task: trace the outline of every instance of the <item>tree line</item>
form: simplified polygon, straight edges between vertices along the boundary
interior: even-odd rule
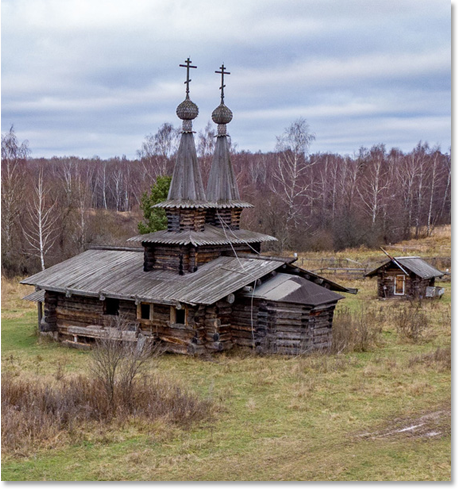
[[[231,157],[242,198],[254,204],[254,208],[245,210],[241,217],[243,227],[278,237],[273,251],[334,250],[363,245],[371,247],[430,234],[437,224],[451,223],[451,155],[420,141],[409,153],[380,144],[367,148],[362,147],[354,155],[309,152],[314,138],[306,121],[302,118],[293,122],[277,139],[275,151],[264,153],[239,150],[236,144],[231,144]],[[116,156],[110,159],[69,157],[33,158],[28,142],[18,140],[13,127],[2,136],[2,212],[1,219],[2,241],[2,273],[11,275],[32,273],[79,253],[92,244],[125,245],[125,239],[145,229],[141,224],[144,219],[142,204],[159,177],[171,176],[179,140],[179,130],[167,123],[161,126],[156,133],[146,136],[134,160]],[[214,149],[215,132],[210,124],[195,137],[203,180],[207,179]]]

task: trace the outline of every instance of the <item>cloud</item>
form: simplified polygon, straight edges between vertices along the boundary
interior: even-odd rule
[[[191,97],[200,107],[200,116],[195,122],[196,131],[202,130],[219,101],[219,78],[214,72],[224,61],[231,73],[226,83],[226,102],[235,114],[229,131],[240,149],[271,150],[275,144],[275,137],[298,116],[306,117],[317,136],[315,147],[334,149],[341,145],[343,151],[369,143],[403,144],[406,149],[420,139],[439,141],[445,148],[450,144],[451,52],[450,7],[443,2],[427,0],[345,0],[283,0],[213,2],[202,0],[187,1],[115,0],[2,0],[2,131],[14,123],[19,136],[28,139],[35,155],[54,155],[79,151],[82,156],[98,155],[105,157],[123,154],[133,157],[143,138],[167,121],[180,125],[174,110],[184,97],[184,69],[177,67],[188,55],[199,68],[192,73]]]

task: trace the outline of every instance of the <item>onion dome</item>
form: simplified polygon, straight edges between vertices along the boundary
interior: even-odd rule
[[[198,115],[199,111],[197,105],[189,99],[188,95],[185,100],[177,107],[176,112],[177,116],[182,120],[191,120],[195,119]]]
[[[222,103],[212,112],[212,119],[214,123],[219,124],[226,124],[230,123],[233,117],[233,113],[232,112],[227,106]]]

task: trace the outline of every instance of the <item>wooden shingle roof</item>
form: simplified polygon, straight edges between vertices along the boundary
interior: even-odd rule
[[[242,229],[232,230],[221,228],[207,224],[204,231],[190,231],[172,232],[165,230],[147,234],[134,236],[127,241],[138,242],[164,244],[170,244],[185,245],[190,244],[195,246],[212,245],[237,244],[273,241],[277,241],[274,237],[251,231]]]
[[[43,289],[62,293],[98,297],[102,296],[122,299],[169,304],[183,303],[188,304],[212,304],[258,279],[283,266],[288,261],[282,260],[265,260],[258,258],[242,258],[223,256],[200,267],[194,274],[179,275],[175,272],[163,270],[143,271],[143,254],[132,251],[104,250],[89,250],[83,253],[23,280],[23,284],[34,285]]]
[[[182,132],[181,138],[171,183],[168,195],[168,201],[182,201],[193,202],[198,206],[207,202],[198,162],[194,140],[193,132]]]

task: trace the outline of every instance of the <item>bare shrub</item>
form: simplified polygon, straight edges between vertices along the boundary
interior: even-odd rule
[[[153,357],[157,358],[161,353],[161,347],[145,337],[137,338],[129,334],[134,326],[125,318],[121,316],[116,316],[111,319],[104,338],[98,339],[91,353],[90,370],[94,378],[103,388],[108,405],[113,413],[118,409],[130,410],[133,399],[133,391],[139,375],[143,370],[145,366]]]
[[[2,374],[2,450],[7,451],[26,451],[37,443],[55,439],[61,430],[72,431],[76,425],[85,421],[99,418],[100,408],[97,402],[100,398],[97,394],[95,386],[82,377],[74,378],[59,388],[18,378],[14,379],[12,375]]]
[[[144,426],[152,426],[151,421],[160,419],[167,423],[186,428],[193,423],[210,420],[216,407],[210,401],[201,399],[181,386],[157,375],[145,376],[138,382],[134,382],[129,402],[122,406],[118,404],[118,409],[114,415],[101,380],[80,376],[52,385],[43,381],[32,381],[28,379],[16,378],[9,374],[2,374],[2,449],[4,453],[13,453],[26,455],[31,450],[43,446],[53,446],[57,443],[74,442],[84,437],[85,431],[95,432],[94,426],[107,427],[122,423],[129,419],[141,421],[145,421]]]
[[[421,309],[421,304],[412,302],[408,305],[404,305],[395,310],[393,320],[397,331],[401,338],[406,339],[415,343],[416,343],[424,339],[425,334],[430,325],[426,314]]]
[[[368,351],[378,344],[381,338],[383,318],[380,311],[363,305],[357,310],[353,311],[347,307],[337,311],[334,319],[332,333],[333,333],[331,351],[333,353],[361,352]]]

